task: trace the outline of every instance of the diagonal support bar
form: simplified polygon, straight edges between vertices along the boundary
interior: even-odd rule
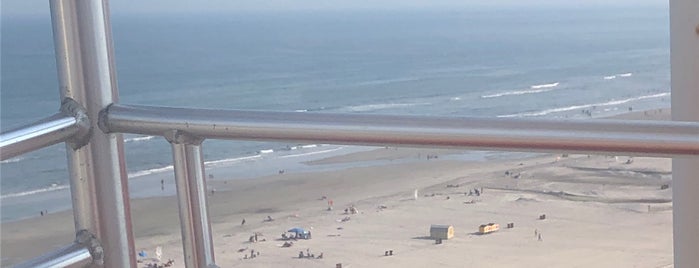
[[[60,113],[22,127],[4,132],[0,134],[0,160],[4,160],[29,152],[61,142],[68,140],[80,131],[80,125],[78,120],[74,117]]]

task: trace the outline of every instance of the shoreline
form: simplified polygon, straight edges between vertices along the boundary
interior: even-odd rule
[[[253,179],[225,178],[213,169],[217,178],[206,182],[217,191],[209,198],[212,227],[218,263],[227,266],[289,266],[285,256],[293,256],[295,250],[285,251],[276,248],[277,241],[270,241],[264,244],[249,244],[245,242],[250,232],[262,232],[271,240],[289,227],[296,225],[314,228],[315,239],[301,242],[304,248],[328,248],[328,261],[293,262],[291,266],[312,267],[329,266],[334,261],[342,262],[353,258],[347,253],[339,253],[335,240],[349,239],[356,242],[367,230],[395,233],[381,228],[382,223],[376,222],[385,214],[402,219],[397,226],[409,233],[424,235],[425,224],[419,224],[418,232],[407,217],[424,214],[447,219],[460,205],[443,203],[445,196],[454,196],[454,200],[468,201],[463,193],[469,188],[485,187],[488,192],[496,192],[499,198],[491,200],[485,195],[475,206],[493,206],[517,215],[523,213],[511,210],[508,204],[529,203],[554,207],[563,206],[561,213],[565,214],[568,206],[586,210],[602,208],[610,213],[642,213],[645,206],[642,201],[649,198],[666,199],[667,192],[658,193],[650,189],[668,181],[662,170],[668,169],[668,161],[661,159],[637,158],[633,165],[626,166],[612,158],[601,156],[588,157],[575,155],[561,159],[549,154],[519,159],[501,159],[481,161],[449,160],[450,150],[378,148],[371,150],[321,158],[310,164],[316,166],[356,163],[373,159],[382,159],[387,162],[381,165],[349,167],[344,169],[267,175]],[[73,239],[72,211],[68,210],[41,217],[3,223],[2,234],[3,266],[65,244]],[[137,251],[146,250],[151,256],[155,246],[163,246],[165,257],[175,259],[177,267],[182,267],[179,219],[175,196],[132,198],[132,215]],[[659,175],[659,179],[645,180],[633,194],[640,197],[608,205],[600,201],[628,194],[629,181],[615,177],[626,172],[634,172],[643,175],[644,164]],[[621,169],[619,174],[598,174],[604,183],[601,190],[586,182],[575,182],[568,186],[562,177],[586,175],[592,167],[605,166]],[[669,242],[671,247],[671,213],[666,202],[652,204],[660,227],[670,224]],[[356,205],[362,212],[346,224],[346,231],[335,230],[336,220],[342,217],[341,208]],[[234,250],[247,247],[256,247],[269,257],[251,261],[242,259],[242,255]],[[358,266],[402,266],[371,258]],[[585,197],[594,201],[574,201],[550,194],[559,192]],[[327,202],[319,199],[323,196],[331,198],[338,209],[326,212]],[[395,240],[381,236],[392,247],[397,247],[405,237]],[[503,175],[505,171],[520,174],[524,180],[515,180]],[[409,266],[426,261],[408,257],[412,262],[399,262]],[[623,116],[637,118],[649,115],[642,111]],[[464,240],[464,227],[458,225],[457,236]],[[429,242],[411,238],[407,244],[424,244]],[[559,170],[564,164],[579,166],[573,170]],[[420,195],[417,201],[412,200],[413,189],[419,189]],[[487,209],[474,211],[475,215],[491,215]],[[269,223],[262,221],[268,214],[276,220]],[[369,253],[360,248],[355,248],[362,257]],[[526,219],[520,217],[518,224],[530,225]],[[349,230],[355,228],[362,232],[349,235]],[[248,219],[246,226],[239,226],[242,218]],[[435,159],[425,160],[427,155],[439,156]],[[662,245],[667,244],[667,237],[661,236]],[[419,161],[400,162],[406,158],[416,159]],[[529,179],[546,176],[541,182]],[[451,184],[460,186],[456,188],[444,187]],[[389,209],[376,209],[385,205]]]

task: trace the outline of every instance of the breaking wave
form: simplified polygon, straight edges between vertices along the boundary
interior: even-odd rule
[[[549,88],[558,86],[559,84],[559,82],[554,82],[556,83],[545,84],[537,85],[533,85],[529,88],[534,89]]]
[[[599,106],[607,106],[618,105],[630,102],[635,101],[646,99],[663,97],[670,96],[671,92],[664,92],[666,93],[661,93],[630,98],[619,100],[612,100],[607,102],[599,103],[585,104],[563,107],[548,109],[540,111],[533,112],[529,112],[496,116],[501,118],[516,117],[531,117],[549,115],[547,114],[562,112]]]
[[[173,165],[169,165],[169,166],[162,167],[145,170],[138,171],[130,173],[128,173],[128,177],[131,178],[139,177],[156,173],[160,173],[173,170]]]
[[[363,105],[349,106],[342,109],[354,112],[364,112],[380,110],[395,108],[409,107],[414,106],[422,106],[429,105],[432,103],[385,103],[381,104],[369,104]]]
[[[69,188],[69,186],[67,185],[60,185],[54,184],[50,186],[45,188],[36,189],[28,191],[7,194],[0,196],[0,199],[18,197],[36,194],[61,190]]]
[[[217,160],[209,161],[205,162],[206,167],[207,166],[212,166],[223,165],[227,164],[240,162],[248,160],[258,159],[261,158],[261,155],[255,155],[251,156],[241,157],[236,158],[232,158]]]
[[[15,157],[13,158],[8,159],[1,161],[0,162],[0,163],[4,164],[11,163],[19,162],[24,160],[26,158],[20,157]]]
[[[482,95],[481,98],[493,98],[505,96],[530,94],[546,92],[554,90],[559,84],[559,82],[548,84],[534,85],[530,86],[530,89],[522,90],[507,91],[488,95]]]
[[[142,137],[137,137],[125,139],[124,140],[125,143],[135,142],[151,140],[152,139],[156,137],[154,136],[140,136]]]

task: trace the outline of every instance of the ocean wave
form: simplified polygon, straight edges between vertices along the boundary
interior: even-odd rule
[[[145,170],[137,171],[132,173],[128,173],[127,177],[132,178],[139,177],[156,173],[160,173],[173,170],[174,169],[173,165],[169,165],[169,166],[162,167]]]
[[[11,163],[19,162],[24,160],[26,158],[22,157],[15,157],[13,158],[8,159],[1,161],[0,162],[0,163],[4,164]]]
[[[304,145],[300,147],[302,148],[314,148],[320,146],[316,144],[308,144],[310,145]]]
[[[272,149],[266,149],[264,150],[260,150],[259,153],[262,154],[267,154],[272,153],[275,151]]]
[[[453,97],[449,99],[452,101],[456,101],[461,100],[461,97]]]
[[[616,78],[616,75],[612,75],[610,76],[604,76],[603,79],[606,80],[611,80]]]
[[[550,88],[560,85],[559,84],[559,82],[554,82],[556,83],[545,84],[537,85],[533,85],[529,87],[532,89]]]
[[[141,137],[137,137],[125,139],[124,140],[125,143],[136,142],[150,140],[156,137],[154,136],[139,136]]]
[[[339,147],[337,148],[319,151],[310,152],[306,153],[296,154],[281,156],[278,158],[288,158],[305,156],[319,154],[327,153],[337,151],[342,149],[345,147]]]
[[[622,73],[624,74],[619,74],[616,76],[623,77],[628,77],[632,76],[633,73]]]
[[[547,87],[549,88],[532,89],[528,90],[510,91],[493,94],[489,95],[484,95],[480,97],[482,98],[493,98],[511,95],[517,95],[530,94],[546,92],[554,90],[554,88],[552,87]]]
[[[55,184],[48,187],[23,192],[13,193],[8,194],[0,196],[0,199],[18,197],[36,194],[61,190],[69,188],[69,185],[57,185]]]
[[[251,156],[241,157],[235,158],[231,158],[218,160],[214,160],[205,162],[206,167],[207,166],[215,166],[225,164],[235,163],[244,161],[249,160],[257,159],[261,158],[261,155],[255,155]]]
[[[527,117],[542,116],[547,115],[553,113],[563,112],[599,106],[609,106],[618,105],[630,102],[635,101],[646,99],[664,97],[672,95],[669,91],[664,93],[661,93],[630,98],[619,100],[612,100],[607,102],[599,103],[577,105],[548,109],[540,111],[533,112],[529,112],[496,116],[501,118],[514,117]]]
[[[405,107],[418,106],[430,105],[432,103],[385,103],[381,104],[369,104],[363,105],[349,106],[343,109],[355,112],[363,112],[380,110]]]
[[[493,94],[486,95],[482,95],[481,98],[493,98],[513,95],[517,95],[532,94],[546,92],[554,90],[559,84],[559,82],[548,84],[534,85],[530,86],[530,89],[522,90],[507,91]]]
[[[356,85],[361,86],[365,86],[380,85],[396,83],[408,82],[417,81],[421,80],[421,78],[415,77],[412,77],[408,78],[401,78],[387,79],[383,79],[373,80],[356,83]]]

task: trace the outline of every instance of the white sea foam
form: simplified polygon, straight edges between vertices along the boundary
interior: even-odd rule
[[[616,78],[616,75],[610,75],[612,76],[606,76],[602,78],[605,80],[611,80]]]
[[[432,103],[385,103],[381,104],[371,104],[351,106],[344,108],[347,110],[355,112],[363,112],[379,110],[404,107],[419,106],[429,105]]]
[[[357,83],[356,85],[361,86],[366,86],[381,85],[385,84],[398,83],[416,81],[418,81],[422,78],[416,77],[410,77],[406,78],[402,78],[386,79],[382,79],[366,81]]]
[[[632,73],[625,73],[621,74],[618,74],[619,77],[628,77],[632,76]]]
[[[449,99],[452,101],[456,101],[461,100],[461,97],[453,97]]]
[[[493,98],[512,95],[517,95],[530,94],[546,92],[554,90],[554,88],[553,87],[550,87],[546,88],[532,89],[526,90],[510,91],[481,96],[481,98]]]
[[[262,154],[267,154],[272,153],[275,151],[272,149],[266,149],[264,150],[260,150],[259,153]]]
[[[559,84],[559,82],[548,84],[534,85],[530,86],[530,89],[520,90],[507,91],[493,94],[486,95],[482,95],[481,98],[493,98],[506,96],[517,95],[532,94],[546,92],[554,90]]]
[[[310,152],[306,153],[297,154],[287,155],[279,157],[280,158],[289,158],[305,156],[319,154],[327,153],[337,151],[342,149],[345,147],[339,147],[337,148],[319,151]]]
[[[222,165],[240,162],[244,161],[257,159],[261,158],[261,155],[252,155],[254,156],[249,156],[236,158],[232,158],[217,160],[209,161],[205,162],[205,165],[209,166],[213,166]]]
[[[44,188],[38,189],[22,192],[16,193],[12,193],[0,196],[0,199],[18,197],[36,194],[61,190],[69,188],[69,186],[67,185],[51,185],[51,186]]]
[[[129,138],[124,140],[125,143],[136,142],[150,140],[156,137],[154,136],[141,136],[139,137]]]
[[[499,117],[527,117],[542,116],[547,115],[553,113],[564,112],[574,110],[594,107],[599,106],[609,106],[618,105],[630,102],[635,101],[646,99],[663,97],[670,96],[671,92],[664,92],[666,93],[661,93],[630,98],[619,100],[612,100],[607,102],[599,103],[588,104],[576,105],[565,107],[556,108],[548,109],[540,111],[533,112],[529,112],[496,116]]]
[[[0,162],[0,163],[4,164],[9,163],[11,163],[19,162],[25,159],[22,157],[15,157],[13,158],[12,158],[1,161]]]
[[[131,173],[127,174],[129,178],[134,178],[152,174],[166,172],[166,171],[170,171],[174,169],[172,165],[162,167],[145,170],[138,171]]]
[[[308,112],[308,110],[306,109],[297,109],[299,110],[295,110],[295,112]]]
[[[556,83],[545,84],[537,85],[533,85],[529,87],[532,89],[550,88],[560,85],[559,84],[559,82],[554,82]]]
[[[304,145],[300,147],[302,148],[314,148],[319,146],[316,144],[311,144],[309,145]]]

